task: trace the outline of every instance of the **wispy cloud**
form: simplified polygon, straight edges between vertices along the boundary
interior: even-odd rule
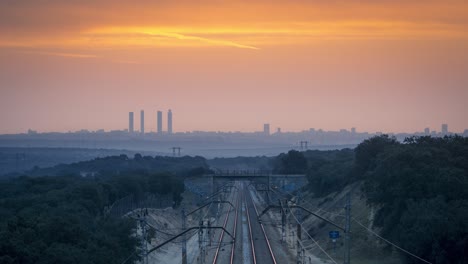
[[[239,48],[248,49],[252,49],[256,50],[260,49],[257,47],[246,45],[240,44],[232,41],[213,39],[206,38],[202,37],[185,35],[176,33],[162,32],[160,33],[146,33],[144,34],[152,35],[170,37],[182,40],[194,40],[204,42],[210,44],[221,46],[226,46]]]
[[[39,51],[20,51],[20,53],[36,54],[41,55],[56,56],[60,57],[75,58],[83,59],[92,58],[98,58],[98,56],[93,54],[72,53],[60,52],[40,51]]]
[[[120,38],[124,37],[132,38],[136,34],[140,36],[155,37],[163,37],[172,39],[177,40],[185,41],[198,42],[198,45],[202,44],[210,46],[219,46],[232,47],[244,49],[249,49],[258,50],[259,48],[251,45],[247,45],[226,39],[211,38],[196,36],[191,34],[179,33],[169,30],[150,27],[108,27],[106,28],[100,28],[87,31],[85,33],[93,36],[98,38],[104,36],[109,36],[112,40],[112,37]],[[152,41],[148,42],[141,41],[140,44],[151,44]],[[156,40],[154,44],[156,45],[160,44]],[[138,44],[137,40],[134,44]]]

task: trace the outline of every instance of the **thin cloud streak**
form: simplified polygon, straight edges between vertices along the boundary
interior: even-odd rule
[[[154,36],[162,36],[174,38],[181,40],[194,40],[203,42],[217,46],[226,46],[240,48],[247,49],[251,49],[258,50],[259,48],[253,46],[243,45],[235,42],[223,40],[211,39],[201,37],[185,35],[176,33],[162,32],[155,33],[141,32],[147,35]]]
[[[70,53],[57,52],[39,51],[19,51],[19,53],[33,54],[44,55],[54,56],[72,58],[78,58],[82,59],[91,58],[98,58],[98,56],[96,55],[90,54]]]
[[[247,26],[236,25],[187,27],[183,26],[168,26],[164,27],[144,26],[136,27],[123,25],[119,26],[108,26],[86,29],[76,32],[69,32],[65,35],[23,36],[17,39],[0,39],[0,46],[7,47],[51,48],[62,49],[89,49],[155,47],[231,47],[258,50],[264,46],[291,45],[309,43],[313,41],[339,39],[348,40],[397,39],[432,40],[436,39],[445,40],[468,40],[468,33],[462,26],[440,23],[419,23],[400,21],[375,20],[371,21],[343,20],[344,21],[312,22],[291,22],[287,24],[273,22],[269,23]]]

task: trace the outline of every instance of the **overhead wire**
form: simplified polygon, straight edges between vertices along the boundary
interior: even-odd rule
[[[354,218],[352,218],[352,220],[365,229],[372,234],[376,236],[382,240],[398,249],[403,252],[419,260],[429,264],[433,264],[432,263],[410,252],[397,245],[386,239],[381,236],[372,230],[362,224]]]
[[[338,264],[320,245],[307,231],[300,222],[294,214],[293,214],[291,209],[288,204],[285,205],[289,208],[289,212],[288,214],[293,216],[296,221],[301,227],[301,228],[309,237],[317,246],[333,263]],[[299,242],[304,249],[307,250],[303,244],[301,240],[298,239]]]
[[[288,204],[286,202],[286,206],[289,208],[289,212],[288,215],[292,215],[295,219],[300,226],[301,226],[304,231],[315,244],[333,263],[337,264],[337,262],[323,249],[320,245],[306,230],[294,214],[292,214],[292,211]],[[304,250],[309,251],[309,249],[305,247],[305,246],[302,241],[298,240]],[[278,191],[271,189],[272,190],[278,194],[282,196],[286,196]]]
[[[433,264],[432,263],[406,250],[385,238],[381,236],[374,231],[364,225],[355,218],[352,218],[352,220],[369,232],[385,242],[405,253],[419,260],[429,264]],[[319,207],[313,206],[318,209],[316,212],[323,211],[327,213],[332,214],[339,216],[344,216],[342,215],[329,212],[328,212],[324,210]],[[282,192],[285,192],[290,195],[295,196],[294,194],[288,192],[283,190]],[[305,200],[303,202],[308,203],[306,204],[312,205],[311,203]],[[296,220],[298,219],[293,215]],[[273,189],[271,189],[271,190],[272,190],[279,192]],[[284,193],[283,196],[285,196]]]

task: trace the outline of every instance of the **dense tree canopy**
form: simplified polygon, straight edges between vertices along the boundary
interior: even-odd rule
[[[401,143],[386,135],[381,135],[364,141],[353,151],[348,150],[321,152],[309,151],[305,153],[308,163],[308,177],[311,189],[318,197],[334,191],[338,191],[348,183],[359,180],[364,182],[363,189],[369,204],[380,208],[375,218],[375,224],[382,228],[381,234],[404,248],[434,263],[468,263],[468,138],[457,136],[440,138],[424,137],[411,137]],[[420,263],[413,258],[407,258],[408,263]]]
[[[368,203],[378,209],[375,219],[375,225],[381,228],[381,234],[406,249],[434,263],[468,263],[468,138],[457,136],[440,138],[424,137],[412,137],[400,142],[386,134],[366,139],[353,150],[349,149],[324,151],[310,151],[301,152],[293,150],[271,159],[275,173],[293,174],[306,172],[310,188],[316,196],[323,196],[343,189],[346,185],[358,181],[363,181],[363,190]],[[420,263],[409,256],[407,263]]]
[[[277,157],[275,161],[274,168],[274,172],[282,174],[302,174],[306,172],[307,168],[307,161],[304,156],[303,153],[295,150],[291,150],[286,154],[282,154]]]
[[[344,150],[321,151],[313,151],[311,150],[304,153],[305,156],[308,162],[308,166],[307,177],[309,182],[309,186],[316,196],[320,196],[328,194],[332,192],[341,190],[345,186],[353,180],[354,151],[349,149],[342,149]]]
[[[390,137],[388,135],[384,135],[380,136],[376,136],[365,140],[355,148],[355,167],[356,173],[360,174],[365,173],[368,168],[372,166],[377,156],[382,153],[391,146],[398,145],[398,143],[395,138]]]
[[[36,176],[49,175],[47,176],[55,175],[74,174],[93,173],[116,174],[128,171],[142,171],[150,173],[163,172],[169,172],[181,175],[185,175],[186,173],[194,168],[202,168],[207,170],[208,166],[204,157],[194,157],[186,156],[182,157],[150,156],[143,156],[140,154],[135,154],[133,158],[130,158],[125,155],[114,156],[110,156],[102,158],[97,158],[89,161],[85,161],[69,164],[63,164],[48,168],[38,169],[32,171],[27,174]]]
[[[118,199],[131,194],[137,196],[145,192],[160,194],[172,194],[175,203],[179,203],[181,199],[180,195],[184,188],[180,177],[175,177],[169,174],[151,174],[140,172],[128,172],[120,175],[103,175],[93,178],[85,178],[76,176],[19,177],[0,181],[0,237],[0,263],[120,263],[132,254],[135,250],[138,241],[132,236],[134,223],[128,219],[107,217],[104,213],[104,207],[111,204]]]
[[[457,137],[433,138],[429,137],[409,138],[402,144],[393,143],[367,164],[368,168],[364,175],[365,183],[365,190],[369,203],[381,207],[376,217],[376,224],[383,227],[382,234],[398,242],[406,248],[430,260],[434,263],[466,263],[468,257],[468,138]]]

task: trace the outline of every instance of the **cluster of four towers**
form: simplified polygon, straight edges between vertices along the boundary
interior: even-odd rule
[[[163,131],[163,115],[162,111],[157,111],[157,133],[162,135]],[[168,135],[173,133],[172,124],[172,112],[169,108],[167,115],[167,131]],[[140,133],[143,134],[145,133],[145,123],[144,110],[140,110]],[[129,123],[128,132],[130,133],[134,133],[134,112],[129,112]]]

